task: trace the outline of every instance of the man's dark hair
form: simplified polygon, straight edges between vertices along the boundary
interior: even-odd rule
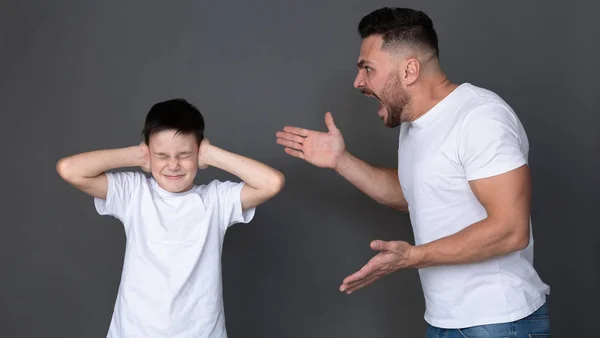
[[[433,22],[424,12],[406,8],[393,8],[385,7],[374,11],[362,18],[359,23],[358,28],[359,33],[362,39],[366,38],[373,35],[381,35],[383,40],[382,49],[394,48],[403,45],[424,47],[433,51],[436,58],[439,58],[438,38],[433,26]]]
[[[204,131],[205,125],[203,117],[198,109],[192,104],[183,99],[179,98],[156,103],[152,106],[146,117],[143,132],[145,143],[149,145],[149,139],[154,134],[166,130],[175,130],[179,133],[184,134],[194,134],[199,145],[204,137]]]

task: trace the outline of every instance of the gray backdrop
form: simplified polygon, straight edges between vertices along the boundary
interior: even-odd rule
[[[368,246],[371,239],[413,241],[408,215],[376,204],[334,173],[288,156],[276,142],[275,132],[288,124],[326,131],[323,116],[330,109],[352,153],[376,165],[395,166],[398,129],[386,129],[376,115],[377,104],[352,88],[360,41],[355,27],[362,16],[383,5],[415,7],[431,15],[439,35],[442,63],[453,82],[466,81],[496,91],[516,109],[530,137],[534,191],[533,214],[537,268],[543,280],[550,284],[553,337],[580,337],[597,331],[600,272],[598,207],[600,174],[598,119],[599,32],[594,4],[559,2],[404,1],[396,2],[343,0],[298,2],[236,0],[223,2],[142,2],[40,1],[3,3],[0,9],[0,91],[2,106],[2,177],[5,190],[2,206],[0,333],[1,337],[102,337],[106,334],[119,282],[125,241],[119,221],[95,214],[92,199],[64,183],[54,171],[58,158],[82,151],[138,144],[145,114],[154,102],[182,96],[197,104],[206,118],[208,138],[216,145],[267,163],[286,173],[287,185],[277,198],[259,208],[252,224],[235,226],[227,233],[223,259],[225,310],[230,337],[424,337],[423,297],[416,270],[398,272],[350,296],[337,292],[342,279],[365,264],[374,254]],[[214,179],[235,179],[229,174],[210,169],[198,176],[198,183]]]

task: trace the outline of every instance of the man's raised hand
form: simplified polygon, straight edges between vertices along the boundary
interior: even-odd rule
[[[343,137],[340,131],[335,125],[331,112],[327,112],[325,116],[325,123],[328,129],[327,133],[297,127],[289,126],[284,127],[283,131],[276,132],[277,139],[277,143],[283,146],[286,153],[292,156],[303,159],[312,164],[318,167],[335,169],[339,164],[342,157],[345,151],[345,145]]]

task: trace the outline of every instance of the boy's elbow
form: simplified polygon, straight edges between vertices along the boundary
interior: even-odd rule
[[[273,197],[277,194],[282,190],[285,185],[285,177],[281,172],[277,172],[270,185],[271,188],[270,191]]]
[[[271,198],[278,194],[283,188],[285,184],[285,177],[281,172],[277,171],[268,181],[268,182],[263,189],[263,191],[267,198]]]
[[[82,177],[76,172],[76,168],[72,161],[69,157],[60,159],[57,163],[56,168],[57,172],[62,179],[68,183],[75,185],[79,185],[82,181]]]
[[[278,172],[276,174],[269,178],[267,180],[260,188],[253,188],[247,192],[252,195],[246,195],[246,202],[242,202],[244,208],[248,208],[254,206],[259,205],[271,199],[277,195],[283,188],[285,184],[285,179],[284,175]],[[244,201],[244,197],[242,197],[242,201]]]
[[[57,172],[61,178],[68,182],[73,175],[70,171],[71,166],[70,162],[68,158],[62,158],[57,162],[56,167]]]

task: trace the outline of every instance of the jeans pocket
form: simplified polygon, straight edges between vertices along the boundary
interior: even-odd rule
[[[438,338],[440,333],[441,330],[442,332],[442,329],[434,327],[430,325],[427,326],[426,334],[426,338]]]

